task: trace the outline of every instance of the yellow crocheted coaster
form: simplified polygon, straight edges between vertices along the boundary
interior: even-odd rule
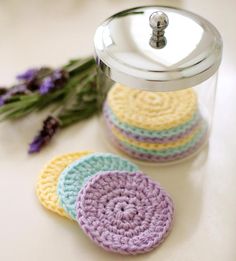
[[[192,118],[197,109],[197,96],[193,89],[191,88],[173,92],[149,92],[141,90],[129,88],[119,84],[115,84],[108,93],[107,101],[110,108],[115,115],[121,122],[140,128],[151,130],[160,130],[172,128],[183,124]]]
[[[78,159],[91,153],[92,152],[85,151],[81,151],[83,152],[72,153],[59,156],[56,157],[49,162],[44,168],[41,172],[38,178],[36,188],[36,193],[38,197],[41,204],[46,208],[60,215],[68,218],[71,219],[69,215],[60,207],[60,205],[57,193],[57,187],[58,179],[63,170],[74,161]]]

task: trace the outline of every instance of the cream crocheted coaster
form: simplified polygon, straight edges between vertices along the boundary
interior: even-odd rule
[[[58,179],[63,170],[74,161],[78,159],[91,153],[92,152],[85,151],[81,151],[83,152],[79,152],[67,154],[59,156],[58,156],[53,159],[44,167],[39,176],[37,181],[36,188],[36,193],[41,204],[46,208],[60,215],[69,218],[71,217],[65,212],[63,208],[60,207],[59,200],[56,191],[57,191],[57,187]]]
[[[149,130],[161,130],[176,127],[190,120],[193,116],[197,109],[197,98],[196,94],[192,88],[182,90],[173,92],[149,92],[141,90],[129,88],[119,84],[115,84],[108,93],[107,101],[110,108],[117,118],[122,122],[132,126]]]

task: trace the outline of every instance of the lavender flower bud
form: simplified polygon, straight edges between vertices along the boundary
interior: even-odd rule
[[[10,88],[6,94],[13,96],[14,95],[20,94],[24,94],[28,93],[28,92],[27,88],[25,84],[19,84],[21,85],[12,86],[14,87]]]
[[[5,103],[3,98],[1,96],[0,98],[0,107],[4,105]]]
[[[53,90],[56,89],[63,87],[66,82],[68,79],[68,75],[65,71],[60,69],[56,69],[51,75],[43,79],[40,86],[39,90],[40,94],[44,95]]]
[[[29,69],[23,73],[20,74],[15,77],[19,80],[26,81],[31,81],[37,74],[39,70],[40,69],[32,68],[30,69]]]
[[[44,95],[45,94],[46,94],[55,87],[55,85],[52,78],[48,76],[49,77],[44,78],[40,86],[39,90],[40,94]]]
[[[17,76],[17,79],[23,81],[26,85],[28,90],[33,91],[40,89],[41,79],[43,79],[52,73],[53,71],[51,68],[47,67],[41,67],[40,69],[34,68],[29,69],[25,72]]]
[[[59,123],[57,119],[51,116],[50,116],[46,118],[43,123],[43,127],[39,133],[33,140],[29,146],[29,150],[28,151],[30,154],[33,153],[39,152],[42,148],[45,145],[49,142],[56,132],[59,127]]]
[[[30,91],[28,91],[26,85],[22,84],[20,85],[18,85],[14,86],[6,91],[3,95],[0,96],[0,107],[4,105],[6,103],[10,102],[11,98],[15,96],[16,95],[22,94],[26,94]]]

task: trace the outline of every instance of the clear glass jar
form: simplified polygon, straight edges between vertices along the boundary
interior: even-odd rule
[[[148,6],[126,10],[112,16],[102,23],[97,29],[94,40],[98,75],[98,87],[102,93],[104,132],[107,138],[121,151],[134,158],[150,162],[163,163],[171,163],[185,159],[196,154],[208,141],[214,110],[214,105],[217,82],[217,72],[221,61],[222,51],[222,39],[216,28],[209,22],[200,16],[184,10],[166,7],[154,6]]]

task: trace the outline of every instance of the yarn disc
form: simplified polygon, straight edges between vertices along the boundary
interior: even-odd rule
[[[84,157],[70,165],[67,169],[64,170],[59,179],[57,192],[59,197],[60,203],[66,212],[70,215],[72,219],[76,219],[76,200],[78,193],[88,179],[100,171],[120,170],[127,171],[137,171],[138,167],[130,162],[116,155],[111,154],[107,153],[94,153],[85,157]]]
[[[108,93],[107,103],[111,110],[120,121],[135,127],[142,128],[148,130],[161,130],[176,127],[190,120],[193,116],[197,109],[197,98],[196,94],[192,88],[171,92],[149,92],[137,89],[129,88],[119,84],[115,84]]]
[[[109,251],[116,252],[123,254],[135,254],[147,252],[158,246],[167,236],[172,226],[174,211],[172,200],[164,190],[156,183],[142,173],[138,172],[114,171],[109,171],[105,172],[101,172],[89,180],[79,193],[77,199],[77,221],[85,233],[96,243],[100,246]]]
[[[136,139],[125,136],[124,134],[117,129],[113,127],[111,127],[111,131],[115,138],[123,142],[127,142],[126,143],[143,149],[152,150],[156,150],[158,151],[166,149],[174,148],[185,145],[186,144],[190,142],[202,131],[204,122],[201,122],[197,128],[192,131],[187,135],[176,140],[168,142],[169,143],[150,143],[139,141],[136,140]]]
[[[70,164],[74,161],[78,159],[83,156],[90,154],[90,152],[84,151],[81,152],[73,153],[58,156],[53,159],[44,167],[39,176],[37,181],[36,188],[36,193],[41,204],[46,208],[60,215],[65,217],[70,218],[69,216],[60,205],[56,191],[57,191],[57,187],[58,179],[63,170]]]
[[[202,120],[202,115],[198,112],[196,112],[193,116],[193,118],[184,124],[178,126],[174,128],[167,129],[159,131],[148,130],[142,129],[135,127],[133,127],[127,124],[120,122],[111,111],[108,107],[107,103],[106,102],[103,108],[103,113],[105,120],[106,125],[107,125],[111,128],[112,126],[118,129],[125,134],[125,135],[130,136],[140,137],[140,139],[148,140],[152,142],[156,140],[166,139],[171,138],[175,136],[178,136],[190,131]]]

